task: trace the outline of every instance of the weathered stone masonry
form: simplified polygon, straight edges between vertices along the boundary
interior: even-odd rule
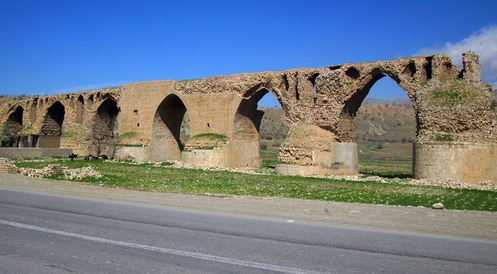
[[[355,143],[354,118],[362,102],[375,82],[386,76],[392,78],[407,94],[413,103],[417,124],[417,136],[414,146],[414,174],[416,178],[451,178],[469,181],[497,180],[497,169],[494,165],[497,149],[495,114],[492,109],[491,85],[481,82],[479,57],[471,51],[463,54],[463,69],[457,68],[447,56],[438,54],[433,56],[405,58],[388,61],[342,65],[313,69],[298,69],[276,72],[264,72],[216,77],[186,81],[155,81],[129,84],[116,88],[62,95],[33,98],[2,106],[1,118],[18,137],[16,145],[27,146],[74,148],[79,154],[105,155],[110,157],[160,161],[179,160],[202,166],[243,166],[255,167],[259,165],[259,126],[263,113],[257,110],[257,102],[270,91],[281,104],[290,127],[290,132],[280,148],[278,171],[287,174],[352,174],[358,171],[357,149]],[[189,120],[189,136],[182,136],[181,125],[184,120]]]

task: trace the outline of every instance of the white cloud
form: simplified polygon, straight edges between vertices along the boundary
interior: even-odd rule
[[[490,26],[481,29],[477,32],[464,39],[461,41],[454,44],[447,42],[444,47],[438,48],[428,48],[422,49],[415,54],[418,55],[428,55],[436,53],[443,53],[448,55],[453,61],[456,64],[460,67],[462,66],[462,53],[469,50],[473,51],[479,55],[482,68],[482,80],[488,82],[493,82],[494,87],[497,87],[497,26]]]

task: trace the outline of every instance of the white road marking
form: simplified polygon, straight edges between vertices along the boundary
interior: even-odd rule
[[[140,244],[118,241],[102,238],[73,233],[57,230],[36,226],[4,220],[0,220],[0,224],[46,233],[63,236],[81,239],[89,241],[114,245],[123,247],[127,247],[151,251],[161,253],[181,256],[204,260],[209,261],[254,268],[271,271],[274,271],[286,273],[322,273],[320,272],[311,271],[295,268],[248,261],[230,258],[198,253],[165,248]]]

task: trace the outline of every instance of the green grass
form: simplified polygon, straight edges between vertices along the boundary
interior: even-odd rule
[[[436,141],[446,142],[450,142],[455,141],[455,137],[451,135],[447,134],[438,134],[440,135],[436,135],[435,138]]]
[[[412,161],[407,161],[377,160],[372,160],[368,161],[364,160],[360,162],[360,166],[359,173],[369,175],[374,175],[387,178],[412,178]]]
[[[441,202],[449,209],[497,211],[497,192],[491,191],[448,189],[440,187],[407,185],[395,183],[363,182],[287,176],[272,174],[251,174],[222,171],[210,171],[194,169],[177,169],[169,167],[165,164],[157,166],[148,163],[139,165],[129,162],[96,161],[52,159],[45,161],[15,161],[18,167],[42,168],[50,164],[59,164],[74,168],[79,168],[91,165],[97,171],[104,175],[101,179],[87,178],[80,180],[86,183],[139,190],[191,194],[203,194],[207,193],[216,194],[282,197],[344,202],[430,207],[433,203]],[[51,179],[63,179],[61,175],[55,175]]]
[[[191,137],[191,139],[195,140],[200,139],[217,140],[226,142],[228,138],[224,135],[215,133],[200,133],[202,134],[198,134]]]
[[[126,132],[119,135],[119,138],[125,139],[129,139],[137,137],[139,134],[138,132],[130,131],[131,132]]]
[[[363,174],[374,175],[389,178],[412,178],[412,143],[388,142],[373,142],[359,141],[358,143],[359,168],[359,172]]]
[[[278,152],[278,148],[274,147],[268,147],[268,149],[265,149],[260,151],[260,155],[262,162],[262,167],[273,167],[277,164]]]
[[[473,87],[468,85],[465,81],[458,79],[450,82],[449,85],[433,90],[430,95],[433,102],[434,103],[441,106],[446,106],[453,107],[453,106],[466,104],[476,99],[478,93],[473,92],[471,91],[475,89]]]

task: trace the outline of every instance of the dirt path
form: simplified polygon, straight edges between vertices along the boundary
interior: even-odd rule
[[[302,222],[321,223],[373,229],[382,229],[422,233],[497,241],[497,212],[446,210],[436,210],[418,207],[409,207],[344,203],[278,198],[241,196],[203,195],[189,195],[140,191],[110,188],[106,187],[26,177],[21,175],[0,173],[0,189],[24,190],[62,195],[129,202],[204,211],[281,219],[293,222]]]

